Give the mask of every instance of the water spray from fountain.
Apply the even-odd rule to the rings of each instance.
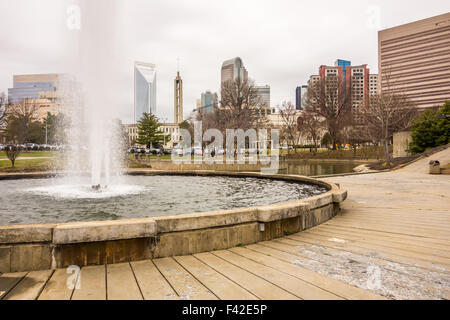
[[[66,160],[65,170],[69,179],[75,180],[81,175],[90,174],[92,190],[101,191],[110,186],[112,176],[120,176],[122,167],[119,140],[120,135],[117,131],[121,129],[113,119],[115,112],[111,98],[112,83],[118,78],[114,50],[116,43],[114,17],[116,1],[106,0],[81,0],[76,4],[80,20],[79,29],[71,32],[73,51],[73,55],[69,64],[72,68],[69,73],[75,77],[76,81],[71,77],[65,78],[60,85],[61,91],[60,103],[64,108],[71,121],[71,125],[68,131],[70,150],[69,155]]]

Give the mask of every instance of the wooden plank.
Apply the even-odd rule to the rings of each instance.
[[[303,249],[300,249],[299,246],[280,242],[270,241],[257,243],[266,248],[276,250],[272,253],[276,256],[287,260],[290,262],[297,260],[298,261],[303,261],[309,263],[313,260],[310,256],[303,254]],[[417,272],[421,272],[415,274],[416,277],[427,281],[427,274],[431,270],[417,266],[412,266],[409,264],[395,262],[398,264],[402,265],[407,268],[405,269],[394,268],[391,261],[371,256],[370,259],[373,263],[383,268],[406,276],[410,276],[410,274],[407,270],[408,267],[413,267]],[[341,256],[344,251],[340,249],[329,247],[323,247],[329,254]],[[327,263],[327,258],[323,261],[317,257],[315,261],[322,263]],[[297,258],[294,260],[289,260],[291,258],[282,254],[286,254],[295,256]],[[350,252],[357,255],[366,256],[359,253]],[[305,243],[303,244],[308,246],[311,244]],[[319,246],[316,243],[315,246]],[[302,244],[300,242],[300,247]],[[331,268],[333,266],[328,266]]]
[[[279,287],[304,300],[342,300],[343,298],[337,295],[290,275],[277,270],[278,265],[271,267],[253,261],[228,250],[218,251],[213,253],[223,259],[252,273],[262,278],[263,278]]]
[[[47,270],[43,271],[34,271],[27,274],[18,284],[5,296],[4,300],[34,300],[38,297],[48,280],[51,276],[53,272],[52,270]]]
[[[407,236],[392,234],[393,233],[375,231],[358,229],[350,228],[342,228],[334,226],[328,225],[321,225],[320,227],[314,228],[309,231],[323,231],[330,232],[338,234],[344,234],[359,235],[368,239],[388,240],[396,243],[411,244],[419,245],[419,246],[427,248],[434,248],[450,252],[450,240],[445,244],[438,243],[433,241],[426,241],[431,239],[426,238],[413,236]]]
[[[67,273],[67,269],[57,269],[50,278],[44,288],[42,292],[38,298],[38,300],[70,300],[74,289],[70,287],[71,284],[73,288],[74,281],[70,283],[70,279],[76,279],[74,273]]]
[[[0,299],[1,299],[9,293],[27,274],[26,272],[21,272],[19,273],[6,273],[1,275],[0,278]]]
[[[400,249],[380,244],[376,244],[369,242],[361,240],[351,240],[344,243],[337,243],[343,247],[357,247],[372,250],[376,252],[389,255],[393,255],[401,257],[405,259],[409,259],[411,262],[422,263],[425,265],[429,265],[431,263],[439,265],[446,268],[448,270],[450,270],[450,259],[429,254],[425,253],[412,252],[412,251],[404,249]],[[330,243],[337,244],[332,237],[317,235],[307,232],[303,232],[303,233],[286,237],[287,239],[298,240],[310,239],[312,241],[318,240]]]
[[[121,263],[119,264],[112,264],[106,266],[107,274],[107,300],[142,300],[143,298],[139,288],[132,270],[129,263]]]
[[[348,241],[353,241],[372,244],[392,248],[399,249],[415,253],[421,254],[426,253],[427,255],[450,259],[450,251],[439,249],[441,248],[426,247],[422,246],[418,243],[412,241],[409,243],[407,242],[399,243],[387,237],[383,239],[379,237],[373,237],[355,233],[347,232],[349,233],[329,231],[322,229],[315,229],[304,233],[318,236],[322,236],[330,239],[337,238],[342,239]]]
[[[260,299],[267,300],[298,300],[298,297],[261,278],[226,261],[210,253],[202,253],[193,255],[204,263],[244,288]]]
[[[219,273],[213,269],[206,265],[196,258],[192,256],[185,256],[183,257],[174,257],[174,259],[206,286],[220,299],[225,300],[256,300],[257,297]]]
[[[446,223],[442,222],[441,224],[436,223],[416,222],[407,219],[406,215],[402,218],[396,218],[396,219],[384,217],[371,216],[370,214],[363,214],[359,215],[355,213],[344,216],[340,216],[336,217],[336,222],[358,222],[368,224],[374,223],[377,224],[386,224],[397,227],[400,229],[417,229],[426,231],[435,230],[448,234],[448,230],[445,225],[448,225],[448,220]]]
[[[345,225],[333,223],[334,224],[328,223],[323,224],[319,227],[329,227],[343,229],[352,231],[365,232],[372,234],[382,235],[386,234],[392,237],[403,239],[408,239],[412,238],[415,239],[419,239],[424,242],[431,244],[439,244],[447,246],[450,244],[450,240],[437,239],[432,237],[432,233],[425,236],[421,235],[414,235],[404,234],[382,229],[380,230],[375,229],[371,229],[367,227],[357,227],[349,225]]]
[[[178,299],[178,295],[169,284],[158,270],[152,261],[146,260],[147,261],[131,262],[131,265],[135,275],[143,296],[145,300],[174,300]]]
[[[79,288],[76,287],[73,293],[72,300],[106,300],[106,268],[105,264],[100,266],[91,266],[83,267],[81,270],[78,282]]]
[[[328,241],[316,240],[318,239],[312,240],[307,238],[299,239],[291,238],[287,237],[285,238],[273,241],[276,242],[292,245],[290,246],[313,245],[322,246],[327,248],[338,249],[341,251],[346,251],[357,254],[367,256],[374,257],[374,253],[378,258],[412,266],[419,266],[425,269],[429,270],[442,272],[442,266],[436,266],[429,262],[419,261],[414,259],[410,259],[400,256],[380,251],[376,251],[361,247],[347,244],[333,243]]]
[[[396,233],[407,235],[429,237],[431,232],[433,234],[433,238],[436,239],[446,240],[446,241],[450,240],[450,236],[447,232],[443,232],[437,231],[433,233],[432,230],[424,230],[417,228],[411,228],[395,226],[388,223],[368,223],[356,221],[349,220],[345,221],[337,220],[332,223],[334,225],[338,225],[357,228],[367,229],[381,231]]]
[[[217,300],[217,297],[207,288],[196,279],[172,258],[163,258],[161,259],[157,259],[153,261],[161,273],[167,280],[178,294],[181,300]]]
[[[367,290],[362,289],[323,275],[292,263],[292,261],[299,260],[296,256],[281,252],[256,244],[256,245],[247,246],[246,248],[235,248],[230,250],[257,262],[269,266],[276,266],[277,270],[281,271],[310,283],[316,286],[333,293],[346,299],[359,300],[386,300],[386,298]]]

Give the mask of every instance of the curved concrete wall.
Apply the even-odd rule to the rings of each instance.
[[[163,172],[134,170],[129,174],[138,175],[218,175],[269,178],[315,184],[324,186],[330,191],[317,196],[295,201],[259,207],[222,211],[185,214],[162,217],[112,221],[67,223],[60,224],[0,226],[0,272],[14,272],[62,268],[71,265],[81,266],[123,262],[190,254],[229,248],[269,240],[305,230],[327,221],[336,215],[342,202],[346,199],[348,193],[334,184],[301,176],[286,175],[263,176],[258,173],[239,173],[198,171],[192,172]]]

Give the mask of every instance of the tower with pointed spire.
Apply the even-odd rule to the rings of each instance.
[[[183,82],[180,76],[179,67],[178,68],[177,75],[174,81],[174,123],[178,124],[182,122],[183,122]]]

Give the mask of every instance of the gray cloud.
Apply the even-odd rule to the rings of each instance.
[[[377,30],[367,27],[368,15],[367,9],[371,6],[379,6],[381,15],[381,29],[447,12],[450,6],[446,0],[421,1],[353,0],[339,2],[320,0],[310,2],[289,0],[276,1],[232,0],[149,1],[145,0],[91,0],[82,2],[83,15],[92,17],[91,22],[83,26],[83,36],[97,34],[96,41],[81,41],[78,52],[76,31],[70,31],[65,27],[67,6],[78,1],[60,0],[3,0],[0,4],[0,91],[6,91],[12,84],[12,74],[66,72],[74,69],[77,56],[80,52],[89,53],[89,66],[99,62],[97,71],[108,70],[104,77],[92,77],[107,82],[99,93],[108,95],[108,105],[126,122],[131,122],[133,114],[133,61],[138,60],[156,63],[158,72],[157,87],[157,115],[173,121],[173,82],[177,66],[177,57],[181,58],[181,74],[184,81],[185,116],[195,107],[195,103],[203,90],[219,91],[220,69],[223,60],[237,56],[242,58],[251,78],[258,84],[272,86],[272,102],[274,106],[285,100],[294,100],[295,87],[305,83],[311,74],[316,73],[320,64],[332,64],[336,58],[350,59],[356,64],[368,63],[372,72],[377,72]]]

